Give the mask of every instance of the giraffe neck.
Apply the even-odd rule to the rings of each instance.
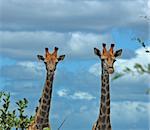
[[[101,82],[101,100],[99,113],[99,117],[97,121],[97,127],[98,129],[96,130],[111,130],[110,117],[110,95],[109,80],[109,74],[107,70],[107,69],[104,68],[103,63],[102,61],[102,67]]]
[[[42,94],[42,98],[41,96],[39,103],[40,101],[39,108],[38,106],[35,118],[35,124],[38,129],[43,129],[45,127],[50,127],[49,122],[49,114],[51,103],[52,93],[52,89],[54,74],[54,72],[51,72],[47,71],[47,74],[45,83],[44,88]]]

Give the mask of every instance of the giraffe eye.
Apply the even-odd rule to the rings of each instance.
[[[115,58],[113,62],[117,61],[115,60]]]

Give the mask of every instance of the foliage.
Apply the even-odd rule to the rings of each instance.
[[[10,95],[9,93],[1,92],[0,93],[0,104],[1,102],[0,107],[0,130],[11,130],[11,128],[16,128],[16,130],[19,128],[21,128],[21,130],[23,130],[28,127],[29,123],[31,122],[33,118],[32,117],[28,118],[29,117],[24,115],[25,110],[27,107],[28,102],[27,99],[23,98],[25,99],[20,100],[17,102],[16,103],[18,107],[17,110],[19,113],[19,117],[18,115],[17,117],[16,110],[14,110],[10,111]]]
[[[123,76],[125,74],[121,73],[115,73],[115,74],[112,78],[112,80],[115,80]]]
[[[22,130],[28,127],[29,124],[32,119],[32,115],[28,120],[27,115],[24,115],[25,108],[27,108],[27,106],[28,102],[26,98],[22,99],[24,100],[20,100],[17,102],[16,103],[18,107],[19,114],[19,118],[16,118],[16,122],[15,120],[16,126],[17,128],[21,128],[21,130]]]
[[[142,66],[141,64],[137,63],[135,64],[133,69],[126,67],[123,71],[119,73],[115,73],[113,77],[112,76],[112,80],[115,80],[125,75],[130,73],[135,74],[133,73],[138,72],[140,74],[144,74],[145,73],[150,74],[150,64],[149,64],[146,66]]]
[[[143,66],[139,63],[135,63],[134,68],[133,69],[126,67],[123,71],[119,73],[115,73],[113,77],[112,76],[112,80],[115,80],[125,75],[130,73],[134,74],[136,72],[139,74],[145,74],[143,73],[150,74],[150,62],[147,66]],[[144,51],[148,54],[150,54],[150,49],[149,51],[144,41],[140,38],[134,38],[131,40],[135,40],[146,50]],[[150,94],[150,88],[146,90],[146,94]]]
[[[115,80],[125,75],[126,74],[130,73],[134,74],[135,71],[139,73],[140,74],[144,74],[145,73],[150,74],[150,64],[146,65],[148,66],[143,66],[139,63],[137,63],[135,64],[133,69],[126,67],[123,71],[119,73],[115,73],[115,74],[112,79],[113,80]],[[134,38],[131,40],[136,40],[145,50],[145,52],[150,54],[150,49],[149,51],[144,41],[140,38]]]
[[[52,129],[45,127],[47,128],[42,129],[45,130],[50,130]]]
[[[16,113],[14,109],[12,112],[8,111],[8,109],[10,105],[10,94],[8,93],[1,92],[0,96],[2,100],[1,102],[3,102],[2,107],[1,109],[0,107],[0,128],[3,129],[10,130],[12,126],[13,127],[15,124],[14,123],[15,117],[15,113]]]

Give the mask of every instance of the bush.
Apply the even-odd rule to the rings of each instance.
[[[26,129],[30,123],[33,119],[32,115],[29,119],[27,115],[24,115],[25,109],[27,108],[28,102],[26,98],[23,99],[16,102],[17,108],[17,110],[14,110],[10,111],[10,95],[9,93],[1,92],[0,93],[0,130],[11,130],[12,128],[16,128],[16,130],[20,128],[22,130]],[[19,115],[17,117],[16,111],[18,111]]]

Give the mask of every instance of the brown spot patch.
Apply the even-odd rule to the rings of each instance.
[[[47,81],[47,86],[51,85],[50,84],[50,81],[48,79]]]
[[[39,123],[43,123],[44,119],[43,121],[43,118],[41,118],[41,122]]]
[[[49,121],[48,117],[46,120],[45,118],[45,122],[48,123]]]
[[[102,122],[102,115],[99,119],[99,122]]]
[[[46,105],[42,105],[42,108],[45,112],[47,110],[47,106]]]
[[[108,115],[106,121],[108,123],[110,123],[110,117]]]
[[[108,99],[106,103],[107,106],[110,106],[110,99]]]
[[[107,77],[108,79],[106,81],[107,84],[109,84],[109,77]]]
[[[103,82],[107,81],[106,80],[105,76],[104,78],[103,76]]]
[[[106,87],[108,93],[109,91],[109,84],[106,84]]]
[[[110,108],[107,109],[107,113],[109,116],[110,112]]]
[[[106,118],[105,114],[102,118],[102,122],[104,123]]]
[[[41,111],[41,116],[44,117],[45,117],[46,113],[47,112]]]
[[[36,119],[38,124],[39,123],[41,122],[41,119],[38,115]]]
[[[50,92],[49,91],[48,87],[45,88],[46,93]]]
[[[106,107],[104,106],[102,106],[102,112],[105,113],[106,111]]]
[[[43,98],[43,103],[46,104],[46,100],[44,99]]]
[[[50,97],[45,93],[44,92],[44,97],[47,99]]]
[[[102,124],[102,130],[104,130],[106,128],[106,124]]]
[[[106,91],[103,87],[101,91],[103,94],[106,94]]]
[[[101,101],[104,102],[105,102],[105,97],[102,93],[101,97]]]
[[[110,94],[108,92],[107,99],[107,100],[110,99]]]

